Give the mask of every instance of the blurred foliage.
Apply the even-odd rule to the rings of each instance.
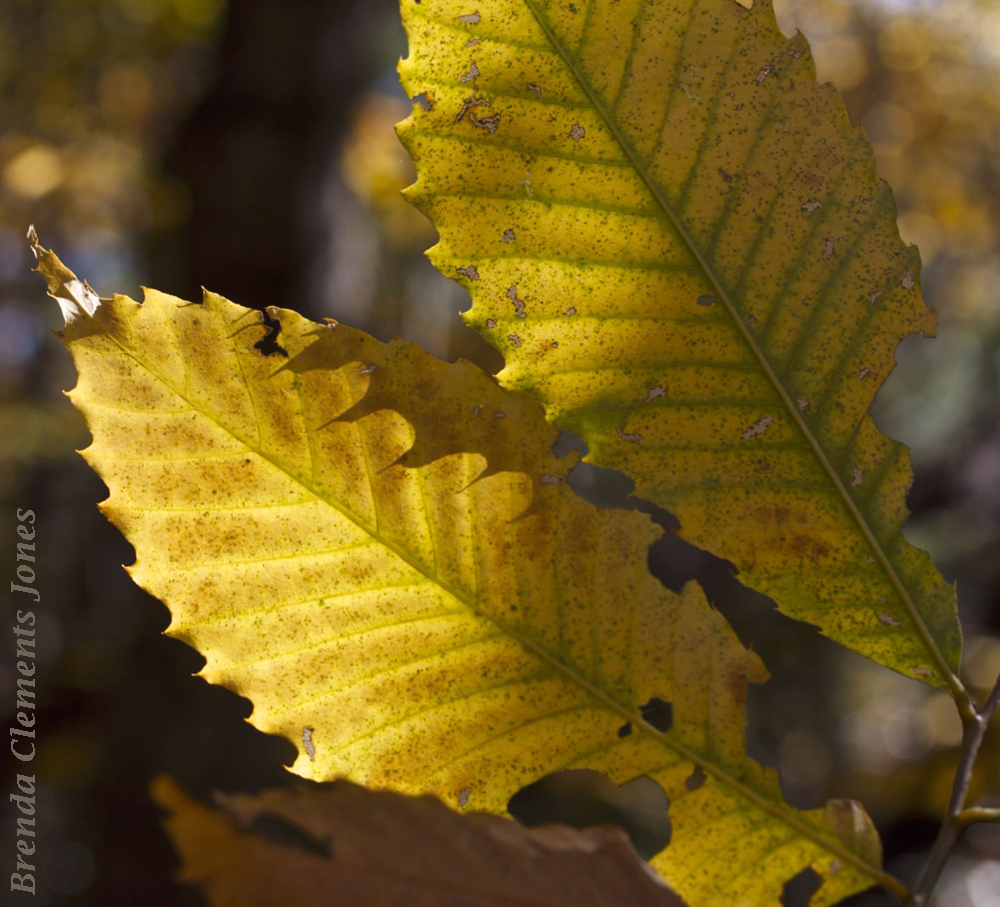
[[[133,555],[92,506],[104,493],[71,448],[85,446],[87,433],[59,392],[73,383],[68,359],[46,331],[60,326],[30,268],[24,233],[31,222],[99,292],[130,291],[151,275],[149,251],[193,230],[196,209],[200,228],[230,242],[233,209],[198,202],[203,188],[166,163],[193,110],[216,90],[227,66],[242,65],[283,86],[291,69],[315,65],[314,55],[371,74],[333,92],[322,85],[289,114],[337,137],[329,158],[278,199],[269,180],[248,178],[254,197],[237,199],[241,218],[258,209],[274,223],[274,203],[308,211],[303,232],[322,238],[281,265],[290,295],[270,301],[341,319],[386,339],[396,332],[442,357],[466,356],[495,371],[499,359],[456,317],[468,298],[421,257],[435,237],[428,223],[398,195],[414,172],[392,129],[408,103],[395,83],[394,60],[406,51],[393,0],[303,0],[307,20],[332,2],[340,15],[325,44],[291,60],[265,26],[251,57],[239,61],[222,51],[257,3],[239,0],[240,22],[221,0],[4,0],[0,12],[0,488],[6,506],[38,506],[45,519],[46,590],[42,735],[48,813],[49,888],[38,903],[176,905],[199,902],[164,881],[176,864],[144,792],[156,771],[169,771],[195,790],[278,784],[287,750],[244,725],[247,703],[187,675],[200,667],[194,652],[158,636],[167,622],[163,607],[137,592],[117,566]],[[1000,314],[1000,2],[996,0],[774,0],[786,34],[801,28],[814,48],[820,76],[840,87],[851,116],[872,138],[880,173],[894,187],[903,238],[921,247],[924,298],[939,311],[938,339],[905,341],[875,410],[881,428],[912,446],[916,478],[908,537],[931,552],[948,579],[956,579],[967,636],[965,673],[980,691],[1000,670]],[[836,795],[862,798],[883,830],[891,870],[911,874],[935,832],[957,755],[955,718],[946,700],[797,628],[773,627],[766,604],[739,590],[727,594],[759,629],[747,631],[776,678],[752,698],[750,744],[755,756],[780,766],[788,795],[802,806]],[[1000,905],[1000,828],[973,828],[942,884],[941,906]],[[1000,804],[1000,729],[994,726],[981,755],[973,795]],[[154,282],[186,295],[204,281],[226,296],[240,293],[198,272],[173,282],[161,272]],[[239,72],[219,106],[244,103]],[[230,160],[232,169],[250,168],[252,154]],[[0,659],[0,686],[7,688],[9,663]]]
[[[180,224],[187,213],[186,187],[163,180],[157,170],[159,154],[176,123],[202,92],[210,74],[212,46],[223,9],[222,0],[7,0],[0,9],[0,119],[4,124],[0,153],[3,242],[17,241],[19,253],[26,223],[34,220],[41,229],[98,257],[102,251],[127,248],[142,231]],[[21,256],[4,251],[3,258],[20,260]]]

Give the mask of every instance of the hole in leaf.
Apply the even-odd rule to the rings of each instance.
[[[281,331],[281,325],[279,320],[270,316],[266,311],[261,311],[263,323],[267,330],[266,335],[254,344],[254,348],[258,350],[265,356],[277,354],[287,358],[288,354],[286,350],[276,341]]]
[[[817,872],[810,867],[806,868],[790,879],[785,885],[780,900],[781,904],[785,907],[808,907],[813,895],[819,888],[822,883],[822,879]]]
[[[706,775],[701,766],[696,766],[691,774],[685,781],[685,788],[690,792],[697,790],[705,783]]]
[[[624,828],[638,854],[647,861],[669,844],[671,828],[668,812],[669,799],[660,785],[650,778],[643,776],[618,786],[596,771],[579,769],[554,773],[521,789],[508,801],[508,812],[528,828],[553,823],[560,823],[579,828],[611,824]]]
[[[566,431],[560,431],[556,441],[552,446],[551,450],[557,458],[561,458],[571,451],[578,451],[582,457],[587,450],[586,446],[578,436]]]
[[[662,733],[669,731],[673,723],[672,704],[658,697],[653,697],[640,707],[642,718],[649,724]]]
[[[635,487],[634,482],[620,472],[583,462],[579,462],[570,474],[568,480],[571,487],[585,500],[601,507],[632,509],[635,505],[635,499],[629,498]],[[588,447],[579,436],[562,430],[552,450],[559,458],[572,449],[579,451],[581,458],[587,454]]]
[[[623,738],[629,736],[632,732],[632,728],[631,723],[626,723],[618,729],[618,737]]]

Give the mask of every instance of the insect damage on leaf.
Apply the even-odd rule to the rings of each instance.
[[[306,727],[302,729],[302,738],[303,746],[311,762],[315,761],[316,750],[312,737],[314,729],[310,727]]]
[[[576,458],[551,453],[557,436],[530,397],[503,390],[467,361],[448,365],[399,340],[385,345],[340,323],[334,331],[287,310],[271,308],[287,357],[264,356],[255,346],[268,330],[250,311],[209,292],[200,306],[149,289],[142,304],[118,295],[68,324],[62,334],[80,373],[70,396],[95,438],[83,454],[111,490],[101,507],[137,550],[132,578],[170,608],[169,633],[197,647],[207,660],[201,675],[252,700],[254,726],[292,739],[300,752],[292,770],[317,780],[343,777],[408,793],[432,793],[451,802],[468,787],[467,806],[502,813],[516,790],[553,772],[589,767],[620,785],[648,775],[670,798],[671,844],[653,863],[691,904],[730,903],[741,875],[754,874],[751,903],[773,903],[789,878],[811,865],[830,900],[878,882],[905,890],[881,871],[877,835],[859,808],[849,828],[827,810],[798,811],[784,804],[777,776],[748,759],[744,741],[746,685],[766,678],[762,667],[694,585],[671,594],[647,570],[647,549],[660,532],[639,512],[599,509],[577,498],[564,480]],[[66,285],[58,258],[39,247],[39,269],[58,293]],[[705,850],[726,851],[727,860],[708,864],[697,856]],[[707,779],[694,791],[684,783],[699,766]],[[708,814],[729,818],[705,825]]]
[[[475,255],[479,274],[465,318],[507,357],[500,382],[536,394],[552,423],[583,438],[593,464],[620,470],[636,483],[636,495],[674,513],[687,540],[736,564],[744,583],[772,597],[785,614],[818,626],[828,636],[912,678],[912,664],[932,664],[927,682],[954,684],[962,647],[953,588],[902,532],[911,475],[907,450],[878,431],[868,411],[894,363],[894,347],[909,333],[933,334],[934,317],[917,294],[918,253],[899,238],[891,192],[877,177],[871,148],[831,87],[818,84],[807,41],[780,33],[770,3],[724,0],[543,2],[539,0],[490,0],[480,6],[489,49],[477,54],[479,90],[502,105],[508,133],[474,142],[445,115],[417,110],[396,128],[417,166],[418,180],[405,194],[435,223],[441,239],[427,254],[445,275]],[[411,52],[398,68],[408,94],[435,85],[459,110],[467,93],[454,76],[465,62],[451,0],[402,6]],[[531,303],[516,344],[503,342],[519,312],[496,313],[496,297],[512,286]],[[670,401],[644,407],[642,388],[670,386]],[[505,229],[518,234],[517,247],[502,245]],[[524,93],[527,84],[546,86],[540,97]],[[518,184],[530,172],[530,195]],[[899,622],[890,631],[879,612]]]

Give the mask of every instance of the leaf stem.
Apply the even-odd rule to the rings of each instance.
[[[960,812],[955,820],[965,828],[970,825],[982,822],[1000,822],[1000,808],[980,807],[967,807]]]
[[[963,736],[961,753],[946,814],[926,862],[914,887],[912,896],[906,903],[908,907],[925,907],[954,847],[967,827],[977,822],[1000,822],[1000,808],[978,807],[964,807],[976,759],[991,717],[1000,703],[1000,676],[982,707],[978,708],[970,698],[971,714],[962,709],[963,702],[955,701],[963,723]]]

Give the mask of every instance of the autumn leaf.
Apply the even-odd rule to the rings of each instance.
[[[899,240],[891,191],[877,179],[869,142],[849,121],[834,88],[817,84],[808,44],[800,34],[787,40],[777,28],[770,2],[723,0],[484,0],[473,8],[463,0],[403,1],[411,54],[399,65],[408,95],[427,98],[398,129],[418,168],[418,181],[407,194],[436,223],[441,239],[428,255],[440,270],[469,288],[474,303],[465,318],[507,357],[501,383],[536,394],[552,423],[582,436],[594,463],[619,469],[636,481],[636,494],[674,512],[687,539],[735,563],[744,582],[772,597],[786,613],[907,676],[952,686],[962,650],[953,588],[902,534],[911,475],[907,450],[878,431],[868,410],[894,363],[894,348],[907,333],[933,334],[934,317],[920,300],[918,251]]]
[[[660,784],[670,801],[671,842],[652,864],[689,904],[776,904],[787,881],[809,865],[825,880],[814,903],[827,904],[878,882],[899,893],[906,889],[880,870],[880,843],[867,815],[853,801],[832,801],[823,809],[797,811],[784,804],[776,774],[749,760],[744,747],[746,683],[767,677],[757,656],[745,650],[696,585],[674,595],[648,574],[647,549],[660,531],[637,512],[598,509],[576,497],[563,481],[573,462],[550,451],[556,436],[530,397],[505,391],[468,362],[445,365],[401,340],[386,345],[343,325],[317,325],[288,310],[270,308],[265,317],[208,292],[198,305],[148,289],[142,305],[123,296],[101,300],[36,242],[39,269],[68,317],[63,336],[81,377],[70,396],[95,438],[83,454],[111,490],[101,508],[137,549],[132,577],[172,611],[168,633],[195,646],[207,659],[201,675],[251,699],[255,727],[291,738],[300,752],[292,770],[317,781],[341,777],[410,794],[433,793],[454,807],[501,813],[519,788],[557,770],[591,768],[620,785],[645,775]]]
[[[184,794],[175,783],[162,777],[154,783],[153,797],[168,813],[165,825],[183,861],[181,879],[201,887],[211,907],[272,907],[276,904],[323,907],[334,903],[359,907],[405,904],[409,907],[480,907],[499,904],[523,907],[605,907],[680,907],[681,903],[636,856],[625,832],[613,827],[579,830],[558,826],[527,830],[511,820],[481,813],[459,816],[431,797],[410,798],[391,792],[373,792],[341,780],[330,787],[270,790],[258,795],[216,795],[215,805],[205,805]]]

